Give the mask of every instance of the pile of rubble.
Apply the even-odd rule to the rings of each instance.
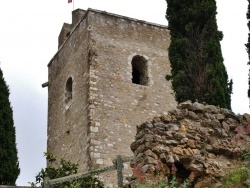
[[[211,182],[218,180],[233,167],[236,161],[241,157],[239,153],[247,147],[240,140],[242,135],[240,131],[246,131],[243,136],[248,136],[247,131],[247,127],[250,123],[250,114],[236,115],[230,110],[220,108],[210,105],[205,105],[198,103],[192,103],[188,101],[178,105],[177,109],[171,111],[166,115],[156,117],[150,122],[146,122],[138,126],[135,141],[131,144],[131,148],[135,156],[131,164],[131,168],[138,168],[144,173],[151,173],[160,169],[156,166],[160,164],[164,166],[164,172],[166,176],[170,176],[171,172],[171,165],[177,167],[176,176],[183,180],[187,178],[192,172],[193,176],[193,186],[197,188],[202,187]],[[241,130],[236,128],[240,126]]]

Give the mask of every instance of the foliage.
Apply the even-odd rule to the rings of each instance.
[[[222,184],[221,188],[242,188],[246,186],[246,182],[250,176],[250,169],[243,166],[241,166],[239,167],[234,169],[223,178],[222,183]]]
[[[231,105],[232,81],[228,81],[228,76],[223,61],[220,43],[223,37],[222,32],[218,31],[216,20],[216,4],[215,0],[207,0],[203,1],[197,0],[166,0],[168,5],[166,16],[168,20],[171,37],[171,41],[169,49],[169,56],[171,64],[171,76],[167,74],[166,79],[172,79],[172,86],[175,92],[175,97],[178,102],[183,102],[187,100],[202,102],[226,108],[231,109]]]
[[[74,164],[61,158],[59,164],[56,159],[52,154],[46,153],[45,154],[48,164],[46,168],[41,170],[36,176],[36,182],[31,184],[34,188],[37,184],[41,184],[42,187],[44,187],[44,180],[46,176],[50,179],[54,179],[71,175],[76,174],[77,174],[78,168],[78,164]],[[91,175],[93,176],[88,176],[81,179],[63,183],[58,185],[52,186],[55,188],[74,188],[78,187],[85,188],[103,188],[104,184],[98,180],[95,176]]]
[[[248,0],[248,10],[246,16],[248,21],[247,25],[250,32],[250,0]],[[248,55],[249,60],[250,60],[250,33],[248,33],[248,43],[246,44],[246,48]],[[248,82],[249,86],[248,92],[248,96],[250,99],[250,76],[249,74]],[[246,64],[250,65],[250,61],[248,61],[248,63]]]
[[[16,143],[15,130],[13,118],[13,113],[12,108],[10,104],[9,97],[9,90],[3,77],[3,74],[1,68],[0,71],[0,185],[15,185],[16,180],[17,178],[20,173],[19,165],[17,153]]]

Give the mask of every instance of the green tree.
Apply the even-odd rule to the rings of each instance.
[[[231,109],[232,80],[228,82],[228,77],[225,66],[224,67],[220,43],[223,37],[222,32],[218,31],[216,20],[216,4],[215,0],[166,0],[168,6],[166,14],[169,24],[169,28],[171,36],[171,41],[169,49],[169,56],[171,64],[171,76],[167,74],[166,78],[172,80],[172,85],[177,102],[182,102],[187,100],[203,102],[213,105],[217,105],[221,107]]]
[[[9,97],[9,90],[3,77],[3,74],[1,68],[0,70],[0,185],[15,185],[16,180],[20,172],[18,159],[17,152],[16,143],[15,130],[13,118],[13,113],[12,108],[10,104]]]
[[[247,17],[248,22],[247,25],[250,32],[250,0],[248,0],[248,10],[246,15]],[[250,33],[248,33],[248,43],[246,44],[246,48],[248,55],[250,61],[250,34]],[[249,74],[248,82],[249,86],[248,92],[248,96],[250,99],[250,76]],[[250,62],[249,60],[247,64],[250,65]]]

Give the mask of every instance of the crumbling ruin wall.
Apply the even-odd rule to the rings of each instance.
[[[188,102],[190,101],[179,104],[177,109],[169,112],[168,115],[158,116],[154,118],[151,122],[148,121],[137,127],[137,132],[135,141],[131,144],[131,148],[135,156],[131,164],[133,168],[138,167],[145,173],[156,170],[156,165],[160,162],[167,166],[166,175],[170,175],[171,171],[171,165],[174,164],[177,168],[176,176],[180,175],[184,179],[188,177],[192,171],[194,175],[194,187],[204,187],[205,185],[213,180],[217,180],[226,174],[225,173],[233,167],[235,163],[240,157],[239,152],[245,149],[245,145],[235,139],[238,133],[236,129],[240,124],[245,131],[250,122],[250,114],[236,115],[231,111],[210,105],[205,105],[197,103]]]

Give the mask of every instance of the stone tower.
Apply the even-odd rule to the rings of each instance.
[[[167,27],[97,10],[90,9],[86,11],[78,9],[72,12],[72,24],[64,24],[59,37],[58,50],[48,65],[49,76],[48,81],[44,86],[48,86],[48,136],[47,147],[48,151],[56,156],[65,158],[79,164],[81,173],[94,167],[112,165],[112,160],[116,158],[116,155],[131,156],[130,145],[134,139],[136,126],[158,114],[174,108],[176,104],[170,82],[165,79],[165,75],[170,73],[170,65],[167,51],[170,41],[170,35]]]

